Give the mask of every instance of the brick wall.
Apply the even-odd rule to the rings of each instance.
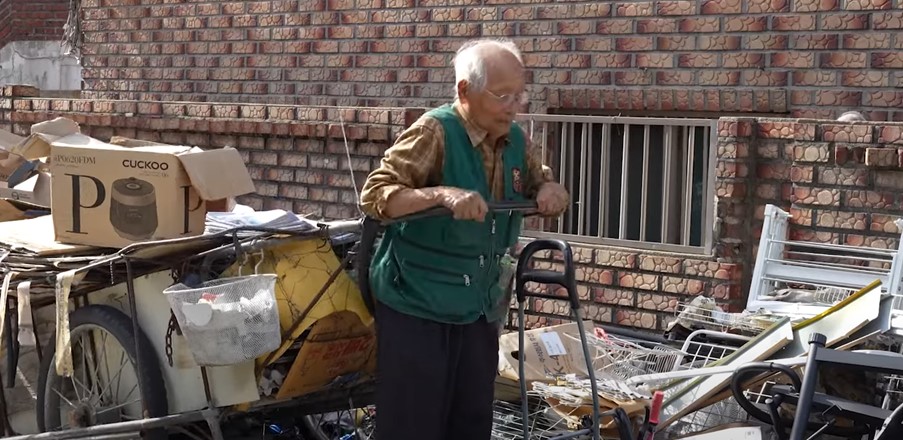
[[[673,314],[678,303],[699,294],[710,295],[734,310],[742,309],[765,204],[770,202],[793,212],[792,238],[882,247],[895,246],[899,234],[891,220],[903,214],[903,123],[838,124],[834,122],[793,119],[722,118],[719,123],[716,180],[717,209],[719,219],[712,256],[694,256],[585,245],[572,240],[578,262],[579,293],[586,303],[585,316],[598,321],[661,330]],[[348,167],[348,154],[359,186],[392,140],[420,111],[401,108],[347,109],[277,105],[75,100],[36,98],[38,91],[27,88],[6,88],[0,102],[0,127],[26,135],[31,124],[57,116],[68,116],[81,124],[84,132],[104,141],[115,135],[211,148],[233,145],[242,151],[259,192],[241,200],[258,209],[286,209],[316,218],[356,218],[356,195]],[[567,314],[565,301],[538,300],[530,305],[533,325],[557,322],[556,316]]]
[[[866,110],[872,120],[903,120],[903,51],[903,4],[893,0],[660,0],[656,1],[424,0],[314,0],[143,2],[136,0],[82,0],[86,98],[286,103],[312,105],[427,106],[449,99],[454,75],[448,67],[454,50],[466,39],[477,37],[510,37],[524,50],[532,78],[533,112],[548,109],[603,109],[610,112],[651,111],[762,113],[831,118],[848,109]]]
[[[35,41],[58,40],[63,36],[63,27],[67,20],[69,13],[69,0],[0,0],[0,48],[10,41]]]

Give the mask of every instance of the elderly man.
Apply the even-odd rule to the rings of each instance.
[[[455,56],[456,102],[429,111],[404,132],[386,152],[380,167],[370,174],[361,195],[362,208],[375,219],[395,218],[438,206],[448,207],[454,216],[418,220],[390,226],[374,254],[370,280],[375,299],[378,336],[377,409],[379,416],[378,437],[383,440],[475,440],[490,439],[495,378],[498,362],[498,324],[508,311],[500,281],[500,261],[519,236],[522,218],[519,214],[489,212],[487,201],[535,200],[541,215],[559,216],[569,204],[567,190],[546,178],[541,161],[528,148],[525,133],[512,121],[526,100],[525,70],[518,48],[508,41],[480,40],[463,45]]]

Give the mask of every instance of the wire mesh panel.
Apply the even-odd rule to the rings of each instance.
[[[690,370],[705,367],[736,352],[740,347],[751,339],[745,336],[729,334],[710,330],[697,330],[686,339],[681,349],[686,356],[674,367],[674,371]],[[747,413],[732,399],[726,399],[683,417],[670,426],[667,431],[668,438],[673,438],[697,432],[723,424],[747,420]],[[666,399],[670,393],[666,390]],[[678,390],[674,388],[672,392]]]
[[[531,439],[540,440],[546,440],[569,431],[568,422],[557,414],[553,407],[538,398],[530,398],[529,403],[529,414]],[[519,403],[497,402],[494,407],[494,417],[492,431],[492,440],[521,440],[523,436],[523,423],[522,409]]]

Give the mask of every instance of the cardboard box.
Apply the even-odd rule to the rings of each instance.
[[[580,375],[588,374],[576,323],[567,323],[559,325],[534,329],[525,332],[525,345],[526,353],[524,353],[526,382],[554,382],[556,377],[574,373]],[[505,378],[516,381],[520,379],[518,373],[519,345],[518,332],[502,334],[499,341],[500,349],[499,375]],[[594,326],[593,321],[584,321],[586,332],[591,333]],[[606,364],[600,359],[594,359],[595,370],[601,369]]]
[[[41,151],[40,141],[50,141],[51,206],[56,240],[63,243],[110,247],[123,247],[136,242],[177,238],[199,235],[205,230],[206,201],[218,200],[254,192],[254,185],[238,151],[231,148],[204,151],[198,148],[160,145],[141,147],[126,147],[109,144],[78,133],[67,134],[58,130],[51,136],[41,132],[31,135],[38,139],[29,146],[28,151]]]
[[[34,207],[47,208],[51,208],[51,180],[50,173],[45,171],[40,171],[35,174],[23,182],[11,188],[6,187],[6,182],[0,183],[0,199],[26,203]]]

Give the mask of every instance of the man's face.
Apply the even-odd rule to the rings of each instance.
[[[487,84],[481,91],[470,90],[467,94],[470,113],[476,124],[487,130],[492,137],[499,137],[508,133],[511,124],[516,114],[521,111],[526,102],[525,83],[525,73],[523,67],[512,56],[510,60],[499,60],[495,63],[490,63],[487,69]]]

